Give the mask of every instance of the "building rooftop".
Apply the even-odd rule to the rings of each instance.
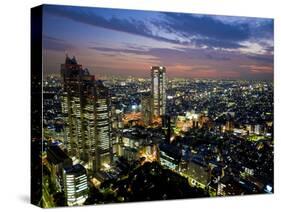
[[[51,162],[52,164],[56,164],[63,163],[67,160],[68,160],[72,161],[71,160],[67,155],[59,146],[55,145],[50,145],[49,147],[48,145],[47,152],[47,157],[50,163]]]
[[[74,175],[78,174],[80,175],[82,173],[86,174],[86,169],[80,164],[75,164],[77,165],[72,165],[74,166],[64,168],[65,172],[68,174],[74,174]]]
[[[163,151],[164,152],[171,157],[172,157],[179,160],[180,159],[182,154],[180,149],[176,146],[171,144],[165,143],[161,143],[159,146],[160,151]]]

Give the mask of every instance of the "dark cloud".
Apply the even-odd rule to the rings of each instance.
[[[163,41],[174,43],[179,43],[178,41],[158,36],[152,34],[152,32],[146,25],[143,21],[132,19],[133,18],[127,19],[120,19],[116,17],[112,17],[108,19],[94,13],[92,9],[80,7],[79,8],[75,7],[68,6],[60,7],[49,5],[45,6],[45,11],[48,13],[63,17],[79,22],[90,25],[104,28],[119,31],[142,36],[158,40]]]
[[[62,39],[61,39],[46,35],[43,35],[43,45],[44,49],[59,51],[63,51],[72,50],[76,48],[71,44],[67,42]]]
[[[188,49],[182,49],[182,48],[178,50],[177,49],[157,48],[152,48],[145,50],[146,49],[135,48],[131,49],[123,48],[117,48],[99,47],[89,47],[89,49],[95,50],[103,52],[108,52],[125,53],[150,56],[156,57],[160,59],[162,59],[162,61],[166,63],[169,61],[172,61],[169,64],[175,63],[183,58],[187,58],[187,56],[190,60],[193,56],[189,56],[189,54]]]
[[[273,64],[274,59],[273,55],[248,55],[247,57],[250,59],[254,60],[258,62],[263,63]]]
[[[240,42],[247,41],[251,41],[260,43],[261,40],[273,40],[273,19],[264,19],[250,18],[243,22],[223,22],[222,20],[216,19],[217,16],[196,15],[181,13],[177,13],[163,12],[164,21],[152,21],[160,29],[165,31],[169,33],[174,33],[179,35],[184,39],[188,39],[198,47],[206,46],[209,48],[237,49],[243,47]],[[269,46],[266,44],[261,45],[265,48]]]
[[[46,35],[43,35],[43,39],[48,40],[50,40],[56,42],[64,42],[64,40],[59,38],[54,37]]]
[[[195,46],[201,47],[208,46],[206,47],[213,48],[230,49],[235,49],[240,48],[245,46],[242,45],[231,41],[221,40],[214,39],[208,38],[204,39],[194,39],[194,41],[193,42],[197,45]]]
[[[130,53],[142,55],[146,55],[150,52],[148,51],[147,51],[140,49],[127,49],[117,48],[119,49],[114,48],[100,47],[89,47],[89,49],[105,52],[110,52],[125,53]]]
[[[175,44],[180,44],[185,45],[191,43],[184,41],[180,41],[176,39],[171,39],[166,37],[160,36],[153,34],[149,27],[142,21],[133,19],[120,19],[116,17],[112,17],[107,19],[94,13],[88,8],[78,8],[69,6],[67,7],[54,7],[48,5],[46,8],[46,12],[59,16],[63,17],[86,24],[99,27],[105,28],[137,35],[142,36],[160,41],[167,42]],[[227,42],[220,40],[216,40],[220,38],[219,36],[218,38],[214,39],[207,38],[194,40],[194,42],[199,47],[203,45],[207,45],[211,47],[232,48],[237,48],[240,46],[232,42]],[[188,32],[183,28],[178,29],[179,26],[168,22],[164,21],[158,24],[158,28],[161,24],[161,26],[165,31],[173,30],[173,33],[177,34],[178,33],[185,34]],[[194,32],[192,28],[189,28],[189,33],[193,34]],[[157,23],[152,21],[155,25]],[[217,28],[216,31],[220,31]],[[196,25],[198,23],[193,23]]]
[[[212,60],[222,61],[226,61],[231,60],[231,57],[226,56],[217,54],[218,55],[214,54],[205,54],[206,58]]]
[[[178,13],[162,13],[166,16],[166,21],[159,23],[163,28],[170,32],[174,32],[186,36],[194,35],[206,37],[218,40],[241,41],[245,40],[249,38],[250,34],[249,26],[246,24],[233,25],[224,23],[209,16],[195,16],[190,14]]]
[[[274,20],[272,19],[263,19],[263,22],[262,22],[258,24],[257,23],[253,26],[251,28],[251,36],[258,41],[259,39],[272,40],[273,40]]]
[[[264,50],[268,52],[269,53],[273,53],[274,51],[274,47],[273,46],[269,46],[264,49]]]
[[[152,57],[157,58],[163,63],[161,64],[170,65],[174,65],[179,63],[181,64],[185,64],[187,59],[189,60],[192,59],[198,59],[222,61],[226,61],[231,60],[232,53],[226,53],[228,52],[223,53],[219,53],[212,50],[206,50],[202,51],[194,49],[184,48],[175,49],[159,48],[153,48],[147,49],[136,47],[131,47],[130,49],[126,48],[118,48],[98,47],[89,47],[89,49],[96,50],[104,53],[123,53],[141,55],[151,56]],[[110,55],[113,56],[112,54]]]
[[[85,7],[75,7],[69,6],[59,7],[50,5],[46,5],[45,12],[70,19],[79,22],[90,25],[104,28],[132,34],[142,36],[160,41],[168,42],[174,44],[188,45],[192,43],[199,47],[207,46],[209,48],[238,49],[243,46],[239,42],[245,41],[258,34],[260,37],[272,34],[273,26],[271,21],[256,26],[256,28],[250,27],[250,25],[246,23],[239,23],[235,24],[225,23],[211,16],[198,16],[182,13],[171,13],[167,12],[161,13],[163,16],[161,20],[150,19],[150,28],[146,22],[132,18],[118,18],[114,16],[107,18],[97,14],[93,9]],[[151,28],[151,24],[160,30],[177,35],[182,38],[181,40],[175,37],[171,38],[166,36],[161,36],[152,32]]]
[[[117,55],[113,53],[102,53],[102,55],[109,57],[115,57]]]

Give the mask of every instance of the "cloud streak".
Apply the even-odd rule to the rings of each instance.
[[[162,19],[159,20],[151,19],[149,23],[144,21],[131,18],[126,19],[118,18],[114,16],[106,18],[100,15],[97,15],[94,11],[89,8],[66,6],[68,7],[62,7],[46,6],[46,12],[48,13],[73,20],[82,23],[97,27],[100,27],[113,30],[149,38],[159,41],[168,42],[173,44],[188,45],[194,44],[198,47],[220,48],[225,49],[237,49],[243,47],[243,46],[240,42],[250,39],[253,34],[252,30],[262,37],[261,28],[264,29],[270,30],[272,23],[264,24],[253,29],[247,23],[233,24],[228,24],[216,19],[211,16],[195,16],[190,14],[178,13],[158,13],[162,15]],[[158,32],[152,32],[156,30],[177,35],[172,38],[167,36],[160,36]]]
[[[150,65],[166,65],[171,76],[204,77],[247,78],[255,77],[268,79],[272,79],[273,63],[273,20],[265,19],[202,15],[198,15],[174,13],[150,12],[79,7],[46,5],[44,9],[45,17],[52,17],[46,23],[46,33],[43,38],[44,48],[52,51],[48,53],[67,51],[71,52],[78,51],[83,65],[98,67],[103,71],[112,72],[119,71],[123,73],[144,70],[148,70]],[[55,65],[51,65],[54,71]]]
[[[74,50],[75,48],[75,46],[69,43],[62,39],[56,38],[51,36],[43,35],[43,48],[50,50],[59,51],[63,51],[65,52],[69,50]]]

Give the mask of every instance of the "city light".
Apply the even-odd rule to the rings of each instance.
[[[75,9],[75,7],[58,9],[54,6],[46,6],[49,12],[44,15],[51,16],[44,23],[44,31],[43,48],[39,53],[45,52],[48,57],[42,57],[44,64],[42,78],[37,82],[35,77],[32,83],[33,89],[42,86],[39,102],[32,102],[32,106],[41,106],[31,113],[39,112],[42,119],[32,124],[33,128],[31,148],[33,156],[39,159],[40,167],[36,167],[32,181],[36,188],[32,192],[42,191],[42,195],[36,199],[36,204],[42,207],[72,206],[154,200],[179,199],[199,197],[227,196],[251,194],[270,194],[274,192],[274,92],[271,36],[273,31],[263,34],[260,27],[272,21],[244,18],[232,25],[227,17],[179,15],[148,12],[145,20],[143,13],[115,10],[84,8]],[[248,54],[251,47],[246,45],[248,41],[257,42],[262,37],[270,40],[258,45],[263,46],[265,53],[259,52]],[[74,56],[66,54],[64,59],[58,60],[63,57],[63,48],[69,48],[69,52],[79,48],[79,55]],[[156,13],[159,23],[157,36],[149,31],[155,24]],[[92,43],[89,49],[89,38],[97,38]],[[39,91],[33,90],[32,94],[37,97]],[[90,20],[96,20],[89,25],[85,26]],[[150,43],[155,39],[162,42]],[[94,26],[95,36],[90,28]],[[57,20],[54,28],[52,20]],[[241,48],[241,40],[246,44]],[[192,48],[185,43],[193,43]],[[80,42],[74,41],[77,35]],[[62,29],[69,29],[66,34]],[[273,27],[269,24],[265,29]],[[167,31],[172,35],[167,37]]]
[[[132,105],[132,110],[136,110],[138,106],[136,105]]]

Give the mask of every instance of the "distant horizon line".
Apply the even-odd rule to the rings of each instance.
[[[251,79],[233,78],[209,78],[191,77],[171,77],[167,76],[168,79],[171,80],[179,79],[190,80],[199,80],[218,81],[272,81],[273,83],[274,79]],[[139,79],[150,79],[150,76],[145,77],[129,75],[122,75],[104,74],[100,74],[96,73],[98,74],[90,74],[101,78],[116,78],[121,80],[130,78]],[[60,73],[48,73],[47,75],[43,73],[43,79],[44,79],[52,76],[61,78]]]

